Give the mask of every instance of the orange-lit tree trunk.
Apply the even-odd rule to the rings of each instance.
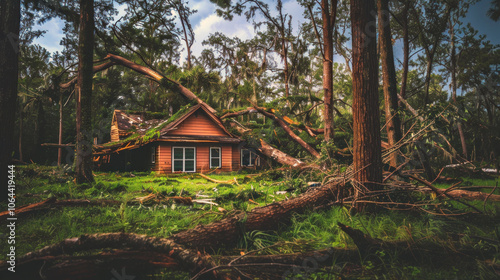
[[[402,75],[401,82],[400,94],[403,99],[406,99],[406,92],[408,76],[409,68],[409,42],[410,44],[409,37],[409,32],[408,27],[409,29],[408,17],[409,3],[405,1],[403,12],[402,24],[403,32],[403,71]],[[400,102],[397,103],[401,106]]]
[[[383,77],[384,104],[386,121],[386,128],[389,145],[392,147],[402,138],[401,128],[401,122],[399,117],[398,108],[397,86],[393,52],[391,31],[390,24],[390,16],[388,0],[377,0],[378,16],[378,20],[379,40]],[[397,153],[392,153],[390,159],[390,165],[394,167],[398,167]]]
[[[63,119],[63,96],[62,91],[60,91],[59,100],[59,124],[58,143],[60,145],[62,145],[62,139]],[[58,166],[61,166],[62,160],[62,147],[59,147],[58,150]]]
[[[352,54],[353,104],[352,108],[353,114],[353,163],[355,171],[354,179],[369,190],[375,189],[382,178],[382,164],[381,159],[379,110],[378,87],[378,66],[376,32],[376,7],[374,1],[355,0],[351,0],[352,47]],[[359,197],[365,188],[359,186],[356,190],[356,195]]]
[[[324,46],[323,63],[323,79],[324,101],[324,109],[325,141],[333,140],[334,134],[333,109],[333,61],[334,47],[333,34],[335,26],[337,4],[337,0],[333,0],[330,6],[329,0],[322,0],[321,6],[323,25],[323,42]]]
[[[77,136],[76,159],[76,179],[77,183],[93,182],[92,165],[92,150],[91,117],[92,84],[93,72],[93,55],[94,33],[94,0],[80,0],[80,20],[79,43],[78,58],[79,56],[77,95],[77,105],[76,128]]]

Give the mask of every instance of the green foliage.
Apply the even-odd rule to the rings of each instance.
[[[294,197],[304,192],[308,181],[321,181],[326,174],[308,173],[293,171],[268,170],[257,175],[242,173],[212,174],[211,177],[222,181],[237,180],[238,184],[219,184],[210,182],[193,174],[156,175],[145,172],[135,173],[96,173],[96,184],[74,185],[71,175],[58,168],[35,165],[18,167],[19,187],[16,192],[20,205],[37,202],[53,196],[59,199],[111,199],[121,201],[118,206],[70,207],[47,209],[19,219],[17,234],[24,242],[17,247],[19,255],[71,237],[100,232],[129,232],[153,236],[166,237],[186,229],[216,221],[240,211],[249,211],[255,207]],[[500,227],[491,221],[498,220],[500,213],[498,205],[487,202],[485,206],[487,216],[457,216],[452,219],[418,212],[383,210],[372,214],[364,213],[352,214],[348,208],[340,206],[293,215],[288,223],[284,219],[276,232],[245,230],[245,218],[239,222],[241,233],[236,252],[258,250],[257,254],[281,254],[301,252],[332,247],[339,248],[354,247],[352,239],[337,227],[337,222],[359,229],[373,237],[388,242],[398,241],[423,243],[443,249],[478,250],[486,254],[500,257],[500,248],[497,243],[487,240],[500,240]],[[445,268],[433,266],[433,255],[426,259],[406,260],[400,257],[400,251],[382,250],[355,263],[347,263],[336,260],[328,267],[301,274],[304,279],[327,279],[337,275],[347,279],[372,278],[407,279],[430,279],[469,278],[489,279],[493,274],[490,266],[482,262],[457,263]],[[195,203],[192,207],[168,202],[135,205],[127,202],[151,193],[167,197],[179,195],[193,197],[197,194],[208,195],[225,211],[217,211],[216,207]],[[482,178],[467,177],[462,179],[470,184],[497,185],[498,178]],[[464,205],[448,201],[437,202],[450,209],[465,209]],[[0,246],[0,253],[4,254],[8,248],[4,244]],[[477,207],[483,209],[483,202],[471,202]],[[425,200],[430,198],[422,195],[411,199]],[[218,252],[233,255],[233,250]],[[445,188],[451,185],[435,184],[439,187]],[[393,196],[402,201],[409,198]],[[289,190],[284,195],[275,192]],[[449,243],[451,239],[459,242]],[[430,204],[428,209],[435,207]]]
[[[251,250],[262,249],[267,247],[275,243],[277,238],[274,234],[256,230],[249,232],[245,232],[243,236],[240,240],[237,247],[248,251]]]

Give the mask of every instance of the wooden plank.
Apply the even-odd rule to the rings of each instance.
[[[240,156],[241,158],[240,152],[241,154],[241,150],[238,145],[233,145],[232,148],[232,170],[239,170],[240,168],[241,160]]]
[[[195,136],[199,135],[222,136],[228,136],[224,131],[207,116],[205,112],[199,111],[190,116],[180,124],[176,127],[178,128],[169,132],[168,131],[168,135],[191,135]]]

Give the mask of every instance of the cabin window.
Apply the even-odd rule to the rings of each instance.
[[[210,168],[220,168],[221,166],[221,148],[219,147],[211,147],[210,150]]]
[[[155,163],[156,157],[156,147],[152,147],[151,150],[151,163]]]
[[[172,147],[172,172],[195,172],[196,160],[196,149],[193,147]]]
[[[244,166],[249,166],[260,165],[260,162],[257,154],[254,152],[248,149],[242,149],[241,152],[241,165]]]

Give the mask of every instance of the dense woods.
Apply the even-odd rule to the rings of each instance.
[[[355,279],[377,275],[413,279],[409,270],[393,275],[388,272],[397,263],[382,254],[400,254],[405,270],[412,257],[422,261],[428,253],[432,260],[451,258],[453,249],[461,253],[452,260],[458,263],[476,263],[462,268],[477,279],[500,275],[498,182],[500,165],[500,45],[471,23],[470,10],[485,1],[469,0],[329,0],[315,1],[207,0],[200,3],[210,6],[219,19],[229,25],[236,18],[244,18],[252,31],[248,39],[223,33],[195,34],[201,22],[194,4],[183,0],[90,0],[68,1],[36,0],[0,0],[0,169],[6,179],[9,165],[21,166],[21,201],[27,201],[20,211],[28,219],[55,209],[120,208],[118,215],[123,223],[118,230],[77,231],[81,236],[60,236],[46,248],[34,247],[18,256],[18,264],[36,272],[41,262],[52,261],[47,273],[56,279],[72,270],[81,273],[94,262],[101,264],[81,279],[92,279],[114,267],[113,260],[142,260],[129,266],[137,274],[174,267],[198,279],[257,279],[261,268],[265,279],[305,279],[309,276]],[[113,111],[131,112],[146,119],[175,119],[181,111],[194,104],[202,104],[245,148],[262,160],[262,166],[243,169],[219,180],[203,175],[185,175],[189,181],[200,176],[212,183],[208,199],[193,186],[158,191],[177,179],[152,172],[139,186],[125,188],[119,183],[137,176],[127,168],[125,175],[111,175],[100,170],[97,150],[107,145],[119,153],[122,149],[159,139],[160,131],[139,136],[140,124],[129,132],[133,137],[109,144]],[[133,230],[125,220],[127,204],[142,207],[143,202],[163,205],[166,210],[203,204],[203,213],[184,225],[173,225],[175,229],[160,233],[144,225]],[[408,239],[387,239],[362,224],[365,218],[387,215],[397,221],[401,211],[422,228],[430,226],[421,221],[431,218],[437,224],[457,219],[462,223],[450,235],[436,234],[446,242],[413,239],[411,226],[397,229]],[[316,244],[314,232],[308,238],[288,232],[299,220],[320,215],[327,220],[331,212],[339,217],[329,221],[341,238]],[[39,25],[55,19],[63,25],[62,51],[51,52],[36,41],[54,30],[40,30]],[[498,26],[500,1],[493,0],[482,14]],[[1,179],[2,211],[7,210],[9,181]],[[68,254],[109,248],[117,251],[91,253],[95,259]],[[311,273],[296,270],[312,258],[317,266]],[[470,178],[488,180],[488,185],[463,182]],[[477,232],[464,232],[468,222],[478,227]],[[442,277],[438,269],[419,276]],[[402,252],[406,246],[415,250],[414,257]],[[301,18],[286,6],[300,7]],[[358,228],[344,225],[348,221],[359,221]],[[0,262],[0,273],[6,273],[7,262]],[[7,212],[0,214],[2,223],[7,218]],[[428,271],[415,264],[420,274]],[[483,243],[466,243],[477,238]],[[340,271],[335,259],[343,263]],[[379,271],[370,266],[385,267]],[[195,48],[200,40],[202,49]]]

